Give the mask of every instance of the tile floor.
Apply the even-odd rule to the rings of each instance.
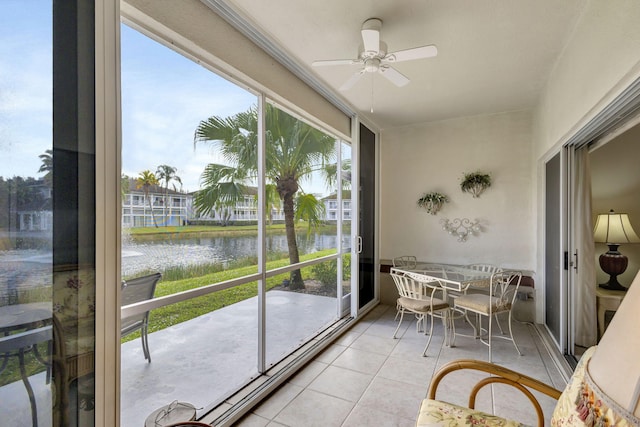
[[[427,337],[416,332],[414,321],[406,318],[398,334],[399,339],[393,339],[395,307],[381,305],[375,308],[337,341],[241,420],[238,426],[321,426],[325,427],[386,426],[413,426],[421,400],[425,397],[431,376],[443,363],[460,358],[488,359],[488,347],[471,338],[458,336],[454,347],[443,346],[443,325],[436,323],[434,335],[426,357],[421,356]],[[511,341],[494,340],[493,361],[546,382],[561,390],[566,385],[532,324],[514,322],[514,334],[523,354],[519,357]],[[480,392],[476,407],[487,412],[494,412],[531,425],[536,423],[535,414],[527,399],[503,385],[495,385]],[[456,372],[448,376],[440,385],[437,398],[465,405],[476,374]],[[537,394],[548,419],[555,404],[555,400]],[[471,332],[468,326],[459,320],[455,327],[460,331]]]

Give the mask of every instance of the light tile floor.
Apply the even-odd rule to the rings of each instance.
[[[421,400],[425,397],[432,374],[446,362],[461,358],[488,360],[488,347],[473,338],[457,336],[454,348],[444,346],[442,323],[436,323],[434,335],[426,357],[421,356],[427,337],[416,332],[415,321],[406,317],[396,339],[391,338],[395,327],[395,307],[381,305],[375,308],[343,336],[241,420],[238,426],[321,426],[325,427],[388,426],[413,426]],[[562,390],[565,384],[533,325],[514,322],[514,334],[523,355],[519,356],[510,341],[494,340],[493,361],[531,376]],[[531,425],[536,423],[535,413],[527,399],[503,385],[495,385],[480,392],[476,407],[487,412],[494,412]],[[479,374],[456,372],[444,379],[438,390],[438,398],[466,406],[469,391]],[[545,413],[549,418],[555,404],[553,399],[537,394]],[[455,326],[459,332],[471,333],[470,327],[459,320]]]

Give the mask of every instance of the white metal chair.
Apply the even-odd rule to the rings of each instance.
[[[466,266],[469,268],[478,271],[490,273],[494,273],[503,270],[499,267],[494,265],[488,264],[471,264]]]
[[[519,355],[522,355],[513,337],[512,330],[512,309],[522,277],[522,273],[518,271],[498,271],[492,275],[490,289],[488,295],[475,293],[462,295],[453,300],[455,309],[476,314],[477,331],[483,331],[481,322],[482,316],[488,317],[488,324],[486,340],[481,336],[481,341],[489,347],[489,361],[492,361],[491,345],[493,336],[492,331],[492,325],[494,317],[499,314],[504,313],[508,313],[509,336],[500,335],[495,337],[506,339],[512,341]]]
[[[400,316],[396,330],[394,331],[393,338],[397,338],[397,333],[402,323],[405,312],[414,313],[417,319],[417,331],[420,331],[420,324],[422,326],[424,333],[430,335],[423,352],[425,357],[433,335],[434,318],[443,318],[445,326],[445,342],[447,338],[448,329],[453,326],[449,317],[450,306],[444,299],[436,296],[438,292],[442,293],[443,291],[438,280],[427,277],[418,273],[413,273],[409,272],[402,274],[391,272],[391,275],[396,285],[400,297],[398,301]],[[431,316],[429,332],[427,332],[426,323],[426,316]]]
[[[417,259],[415,256],[405,255],[406,256],[401,256],[393,258],[392,263],[394,268],[415,269],[417,265]],[[401,308],[399,303],[397,299],[396,308],[396,314],[393,320],[397,320],[398,316],[401,312]]]
[[[397,257],[392,260],[393,264],[393,267],[402,268],[415,269],[417,265],[417,260],[415,256],[401,256]]]
[[[482,272],[489,273],[493,274],[494,273],[502,271],[502,268],[495,265],[478,263],[479,264],[473,264],[467,265],[468,268]],[[501,334],[504,334],[504,332],[499,321],[497,315],[495,318],[496,322]]]

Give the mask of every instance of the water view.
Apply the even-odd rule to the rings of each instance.
[[[122,276],[132,276],[143,271],[153,270],[162,271],[169,267],[184,266],[216,262],[225,263],[257,255],[257,248],[258,242],[255,236],[212,237],[190,238],[178,238],[170,240],[156,240],[141,242],[135,242],[128,236],[123,238],[122,255]],[[307,236],[306,233],[300,233],[297,238],[300,255],[337,247],[337,238],[335,234],[328,234],[314,233]],[[267,236],[266,243],[267,251],[281,253],[286,259],[287,249],[286,235],[282,234]],[[349,242],[349,237],[345,236],[342,242]]]
[[[127,234],[123,235],[122,253],[122,276],[130,277],[142,272],[151,270],[162,271],[167,268],[219,262],[224,264],[237,260],[257,255],[257,240],[255,236],[232,236],[189,238],[178,238],[136,242]],[[13,249],[0,252],[0,283],[6,284],[0,291],[0,297],[12,295],[21,290],[32,289],[36,287],[51,285],[51,251],[46,249]],[[314,233],[309,235],[300,232],[297,238],[300,255],[337,247],[337,238],[335,234]],[[281,234],[267,236],[266,243],[267,251],[271,253],[282,253],[286,259],[287,249],[286,236]],[[348,245],[349,236],[345,236],[342,241]]]

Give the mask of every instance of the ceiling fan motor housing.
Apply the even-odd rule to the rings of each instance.
[[[364,69],[366,72],[373,73],[378,71],[380,67],[381,61],[379,58],[375,57],[371,58],[369,58],[365,59],[364,65]]]

